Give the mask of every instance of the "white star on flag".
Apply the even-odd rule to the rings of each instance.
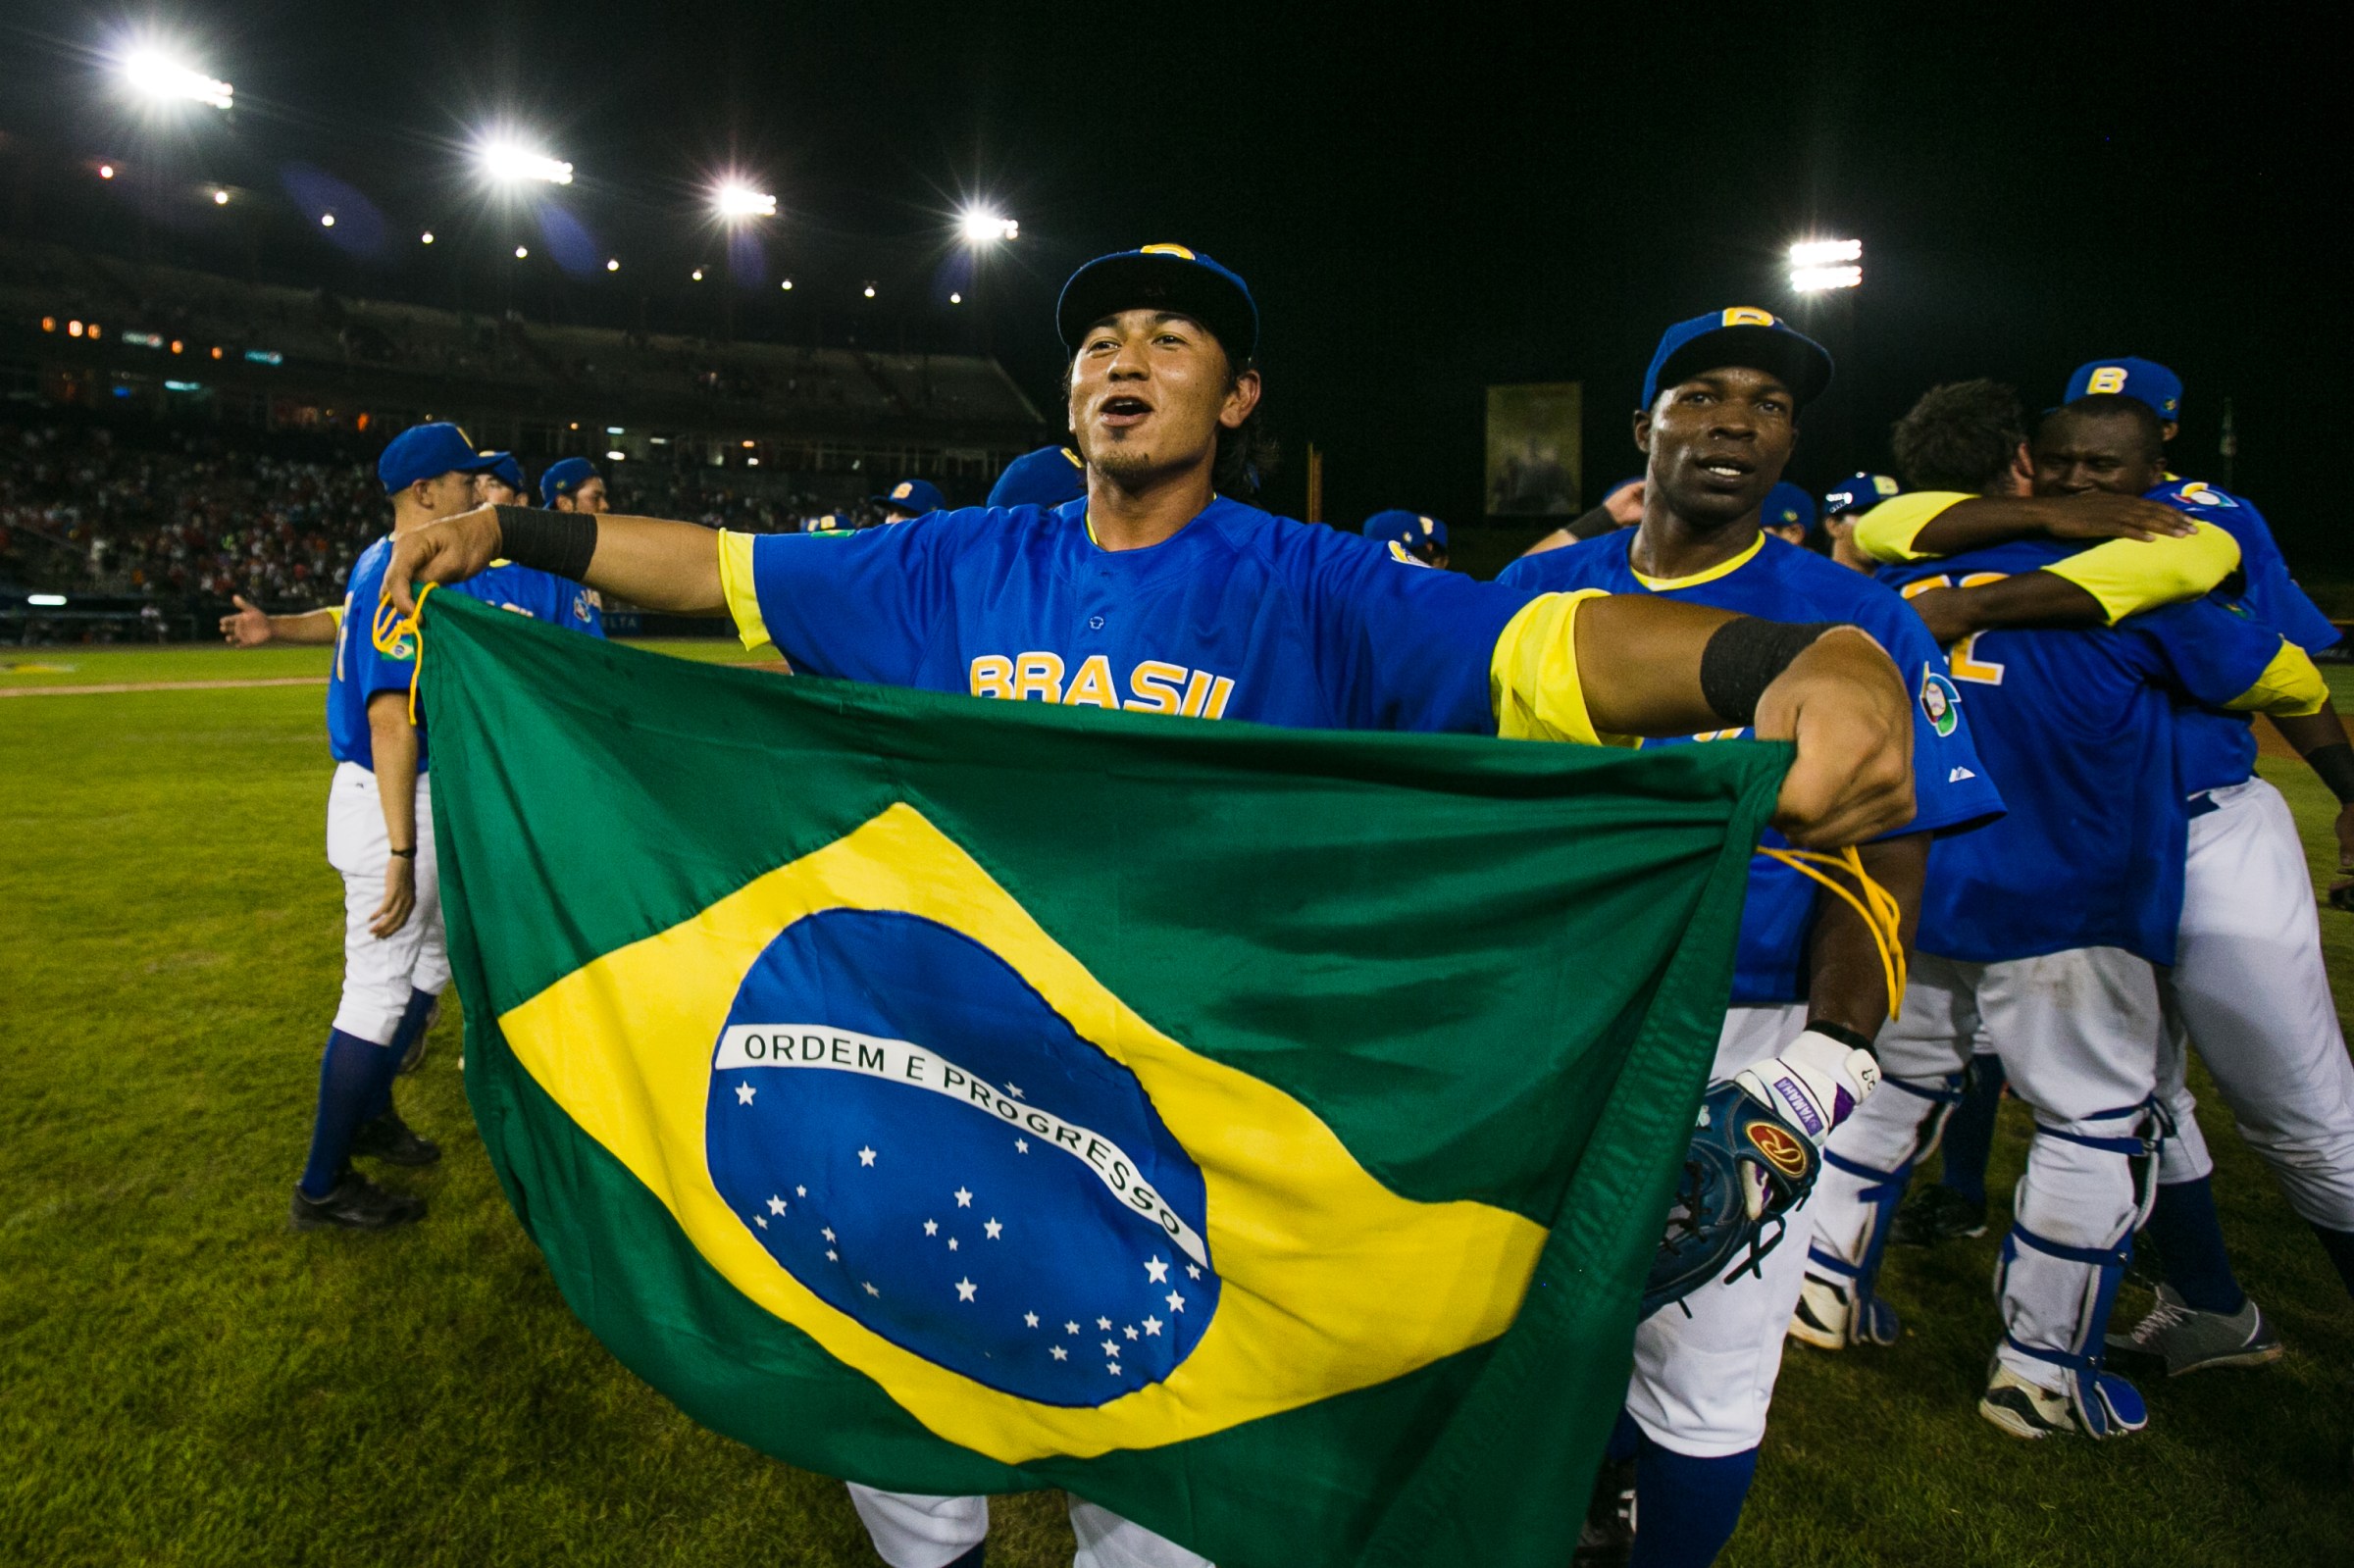
[[[1120,1375],[1121,1369],[1117,1363],[1110,1363],[1106,1365],[1106,1372],[1115,1376]]]
[[[1181,1295],[1173,1290],[1165,1298],[1170,1309],[1174,1313],[1181,1313],[1184,1309],[1184,1301]]]
[[[1025,1317],[1026,1326],[1035,1329],[1040,1325],[1040,1317],[1034,1312],[1026,1312]]]
[[[1026,1138],[1016,1138],[1015,1146],[1018,1153],[1027,1154],[1029,1146]]]
[[[876,1152],[871,1147],[863,1147],[857,1152],[862,1167],[871,1167],[875,1164]]]
[[[957,1283],[955,1287],[959,1301],[971,1301],[975,1299],[977,1288],[968,1278]]]
[[[1080,1331],[1080,1325],[1075,1321],[1070,1321],[1065,1323],[1065,1334],[1076,1336]]]
[[[1143,1323],[1144,1330],[1148,1336],[1155,1337],[1159,1336],[1162,1326],[1161,1322],[1157,1318],[1149,1316]]]
[[[1139,1330],[1135,1325],[1124,1326],[1123,1333],[1125,1338],[1132,1342],[1139,1339]]]
[[[1024,1098],[1024,1091],[1018,1087],[1009,1082],[1006,1086],[1008,1094],[1015,1099]]]
[[[870,1282],[863,1284],[863,1288],[870,1296],[879,1296],[879,1290]]]
[[[1198,1265],[1189,1264],[1186,1271],[1190,1280],[1199,1281],[1201,1277],[1201,1271]]]
[[[754,1216],[754,1222],[760,1229],[764,1230],[768,1228],[766,1218],[759,1216]]]
[[[807,1189],[805,1186],[796,1186],[796,1196],[806,1198]]]
[[[821,1230],[821,1234],[824,1239],[830,1242],[836,1241],[838,1239],[833,1231],[828,1227]]]
[[[788,1205],[780,1195],[772,1195],[767,1204],[770,1214],[781,1215],[787,1212]]]
[[[736,1087],[738,1099],[740,1106],[746,1106],[753,1103],[756,1090],[749,1083],[740,1083]]]
[[[999,1239],[1003,1228],[1001,1223],[993,1218],[985,1222],[985,1234],[987,1239]]]
[[[937,1222],[929,1219],[924,1223],[924,1234],[929,1238],[937,1235],[938,1231]]]
[[[1100,1317],[1097,1321],[1097,1326],[1099,1330],[1107,1331],[1113,1326],[1108,1318]]]
[[[947,1241],[947,1248],[952,1251],[959,1249],[959,1241],[956,1238],[950,1237]]]
[[[1168,1265],[1164,1260],[1154,1257],[1143,1265],[1148,1275],[1150,1283],[1166,1283]]]
[[[826,1254],[828,1261],[839,1261],[839,1255],[837,1249],[829,1248]]]
[[[1049,1347],[1049,1354],[1055,1360],[1060,1361],[1067,1360],[1067,1353],[1065,1349],[1057,1344]]]
[[[953,1195],[959,1208],[970,1208],[972,1194],[966,1189],[960,1187]]]
[[[1119,1347],[1116,1342],[1108,1340],[1102,1342],[1102,1348],[1106,1355],[1116,1359],[1119,1353]]]

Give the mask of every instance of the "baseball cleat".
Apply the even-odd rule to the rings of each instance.
[[[1635,1461],[1631,1458],[1613,1461],[1606,1458],[1599,1470],[1589,1507],[1572,1559],[1572,1568],[1623,1568],[1630,1558],[1635,1535]]]
[[[354,1134],[350,1148],[352,1156],[381,1159],[390,1164],[413,1168],[431,1165],[440,1158],[441,1152],[437,1144],[416,1133],[406,1125],[395,1109],[362,1123]]]
[[[1941,1185],[1929,1185],[1914,1194],[1902,1206],[1891,1224],[1889,1239],[1893,1243],[1910,1246],[1930,1247],[1951,1239],[1983,1237],[1988,1229],[1984,1199],[1973,1201]]]
[[[290,1228],[299,1231],[332,1228],[362,1230],[386,1230],[422,1219],[426,1208],[423,1198],[383,1189],[348,1170],[332,1191],[323,1198],[313,1200],[296,1188],[291,1201]]]
[[[1978,1407],[1981,1416],[2014,1438],[2033,1440],[2056,1434],[2072,1434],[2079,1429],[2066,1393],[2033,1385],[1998,1362]]]
[[[2177,1377],[2205,1368],[2258,1366],[2280,1358],[2284,1346],[2251,1296],[2236,1313],[2226,1314],[2190,1308],[2169,1285],[2157,1286],[2158,1304],[2128,1333],[2108,1335],[2105,1354],[2120,1365],[2155,1370],[2160,1363],[2169,1377]]]
[[[1901,1324],[1891,1304],[1875,1296],[1857,1303],[1851,1300],[1850,1287],[1810,1272],[1806,1277],[1788,1333],[1809,1344],[1826,1350],[1839,1350],[1850,1344],[1894,1345],[1901,1336]]]

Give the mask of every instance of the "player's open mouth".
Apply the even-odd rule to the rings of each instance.
[[[1704,473],[1713,478],[1731,481],[1743,478],[1755,472],[1752,466],[1739,460],[1726,458],[1710,458],[1699,460],[1696,465]]]
[[[1099,407],[1099,417],[1101,424],[1113,428],[1127,428],[1140,423],[1153,411],[1151,405],[1143,398],[1129,395],[1122,395],[1106,399]]]

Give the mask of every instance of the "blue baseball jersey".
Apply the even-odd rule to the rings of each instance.
[[[387,623],[395,613],[382,601],[383,580],[391,555],[391,539],[386,537],[370,546],[351,570],[327,695],[331,753],[336,762],[352,761],[373,771],[373,739],[367,716],[368,699],[381,690],[408,691],[415,665],[415,637],[404,636],[395,652],[385,653],[375,647],[374,630],[380,619]],[[463,593],[500,608],[598,637],[605,635],[598,608],[584,585],[538,570],[501,561],[469,581],[436,590]],[[428,771],[428,745],[423,723],[418,726],[419,772]]]
[[[1148,548],[1106,552],[1089,535],[1084,498],[1058,507],[961,508],[839,539],[788,534],[728,537],[749,551],[749,585],[767,635],[798,672],[956,693],[1315,728],[1495,733],[1489,668],[1497,638],[1533,594],[1436,571],[1357,535],[1299,524],[1228,499],[1215,500],[1168,540]]]
[[[2251,503],[2197,481],[2171,481],[2146,495],[2223,529],[2236,539],[2241,549],[2242,603],[2256,617],[2310,653],[2317,653],[2342,640],[2337,630],[2294,581],[2265,520]],[[2188,794],[2240,784],[2252,775],[2258,750],[2250,717],[2192,707],[2182,712],[2176,729],[2183,787]]]
[[[327,712],[331,753],[336,762],[353,762],[373,772],[373,739],[367,713],[369,698],[381,691],[408,692],[415,668],[416,640],[405,635],[394,652],[383,652],[375,646],[374,629],[380,618],[388,623],[394,612],[381,600],[384,573],[390,558],[393,542],[388,535],[373,543],[357,560],[348,578],[344,612],[338,628],[327,697]],[[428,770],[427,739],[420,726],[418,763],[420,774]]]
[[[579,582],[502,559],[468,582],[450,586],[496,607],[522,614],[553,626],[600,637],[605,634],[599,606],[591,590]]]
[[[1959,960],[1992,962],[2092,946],[2121,946],[2160,965],[2173,963],[2181,903],[2187,817],[2176,767],[2178,700],[2220,706],[2247,692],[2280,649],[2277,632],[2215,599],[2198,599],[2127,618],[2111,630],[1990,630],[1955,645],[1950,668],[1970,706],[1978,748],[2002,784],[2009,812],[1980,832],[1934,844],[1923,897],[1920,948]],[[1883,582],[1948,584],[1969,574],[2012,575],[2041,568],[2075,548],[2041,540],[2021,540],[1953,557],[1882,569]]]
[[[1954,832],[1984,822],[2005,808],[1980,757],[1942,654],[1917,614],[1891,589],[1805,549],[1764,534],[1751,549],[1718,569],[1682,580],[1650,580],[1634,572],[1629,555],[1638,531],[1622,530],[1585,542],[1523,558],[1507,569],[1500,582],[1541,591],[1600,588],[1616,593],[1652,592],[1716,608],[1787,622],[1836,621],[1857,624],[1880,641],[1916,692],[1914,767],[1918,808],[1914,823],[1899,832]],[[1817,897],[1817,885],[1780,863],[1761,857],[1752,862],[1732,992],[1736,1004],[1763,1004],[1805,1000],[1808,993],[1808,943]],[[1737,729],[1691,738],[1728,738],[1749,733]],[[1788,841],[1768,829],[1765,842],[1781,847]]]

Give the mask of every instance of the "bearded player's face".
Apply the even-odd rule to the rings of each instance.
[[[1183,315],[1140,309],[1109,317],[1089,329],[1073,362],[1068,413],[1070,428],[1090,468],[1116,481],[1205,466],[1213,460],[1218,430],[1239,428],[1258,399],[1256,372],[1234,376],[1221,344],[1203,325]]]
[[[1663,391],[1651,409],[1636,415],[1636,444],[1649,454],[1648,480],[1677,516],[1695,523],[1728,523],[1758,511],[1767,491],[1777,482],[1796,441],[1795,400],[1785,383],[1766,372],[1740,367],[1724,367],[1696,375]]]

